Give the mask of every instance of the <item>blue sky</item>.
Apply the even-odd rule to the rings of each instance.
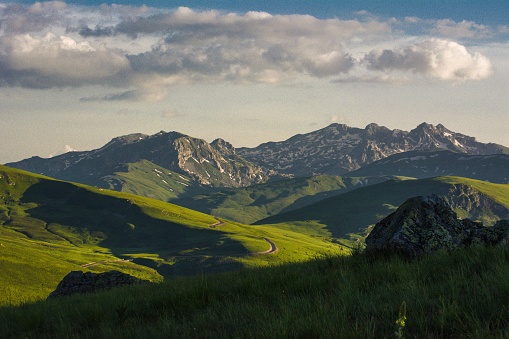
[[[110,1],[96,0],[73,0],[65,3],[86,6],[118,3],[135,6],[141,6],[145,5],[158,8],[163,8],[184,6],[197,9],[216,9],[235,12],[264,11],[274,14],[308,14],[320,18],[329,18],[335,16],[346,18],[351,17],[352,13],[362,10],[367,10],[381,16],[394,17],[414,16],[427,19],[448,18],[456,21],[469,20],[497,25],[507,24],[509,12],[509,0],[489,0],[485,1],[473,0],[391,0],[387,1],[367,0],[344,0],[338,1],[332,0],[326,1],[320,0],[308,1],[296,0],[269,0],[261,1],[221,0],[209,1],[189,0],[185,1],[151,0]],[[25,4],[31,4],[35,2],[22,0],[13,2]]]
[[[74,149],[83,150],[98,148],[115,136],[139,132],[148,134],[174,130],[210,141],[220,136],[238,147],[285,139],[295,134],[309,132],[336,122],[358,127],[374,122],[388,127],[409,130],[421,123],[443,124],[451,130],[476,137],[480,141],[509,145],[507,130],[509,122],[509,1],[365,1],[230,1],[123,1],[122,5],[101,1],[35,2],[0,2],[0,120],[0,164],[36,155],[46,157]]]

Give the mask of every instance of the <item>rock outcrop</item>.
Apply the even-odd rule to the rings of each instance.
[[[509,242],[509,220],[501,220],[491,227],[485,227],[482,223],[474,222],[468,219],[460,220],[444,198],[436,195],[428,196],[412,198],[403,203],[397,210],[376,224],[366,240],[366,253],[380,252],[389,253],[397,252],[406,256],[413,257],[441,250],[451,250],[475,244],[480,245],[494,245]]]
[[[94,293],[101,290],[105,290],[120,286],[131,285],[135,285],[149,282],[118,271],[114,270],[102,273],[97,273],[77,271],[73,271],[66,275],[58,285],[54,291],[49,295],[47,299],[52,299],[57,297],[88,293]]]

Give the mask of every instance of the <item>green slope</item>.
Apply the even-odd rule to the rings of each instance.
[[[243,223],[253,223],[259,220],[279,213],[296,209],[329,197],[343,193],[364,185],[383,181],[387,179],[383,177],[371,178],[345,177],[322,175],[290,179],[255,185],[249,187],[225,190],[208,194],[203,194],[172,200],[177,204],[207,213]]]
[[[125,164],[119,167],[115,173],[101,178],[102,187],[114,190],[143,196],[164,201],[173,200],[180,196],[192,195],[209,191],[211,188],[200,185],[194,180],[187,175],[169,170],[153,163],[147,160],[141,160],[140,162]]]
[[[330,243],[326,234],[321,237],[310,237],[290,231],[282,233],[269,227],[255,227],[224,221],[220,222],[214,217],[182,207],[160,201],[134,195],[89,187],[84,185],[58,181],[0,165],[0,261],[3,273],[0,277],[1,292],[0,303],[16,303],[46,297],[63,276],[72,270],[85,270],[82,265],[92,262],[105,262],[86,269],[101,271],[116,267],[125,272],[147,279],[158,281],[165,277],[226,270],[247,266],[262,266],[291,261],[308,259],[320,252],[338,252],[339,246]],[[267,250],[269,245],[264,238],[270,238],[282,249],[274,255],[249,255]],[[129,259],[133,261],[125,262],[117,259]]]
[[[423,195],[435,194],[444,195],[452,199],[454,208],[460,217],[483,221],[486,224],[492,224],[496,220],[509,217],[509,184],[495,184],[477,180],[458,177],[439,177],[427,179],[404,179],[400,178],[361,188],[336,196],[296,210],[281,214],[258,221],[257,224],[279,224],[287,229],[291,224],[294,229],[301,227],[320,229],[324,228],[330,232],[333,238],[343,238],[352,233],[363,233],[371,226],[392,212],[408,198]]]
[[[509,311],[508,299],[509,281],[509,246],[498,246],[494,248],[477,247],[455,251],[437,253],[415,260],[409,260],[395,256],[384,258],[360,255],[345,257],[328,257],[304,263],[177,279],[162,284],[133,286],[95,294],[74,296],[15,307],[0,308],[0,338],[272,338],[396,338],[394,333],[402,330],[400,337],[413,338],[507,338]],[[400,316],[403,301],[406,306],[406,322],[403,328],[397,326],[396,321]]]

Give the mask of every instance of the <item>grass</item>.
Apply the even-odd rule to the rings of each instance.
[[[191,338],[307,337],[390,338],[400,329],[401,305],[406,304],[406,317],[403,335],[409,338],[505,338],[509,333],[509,247],[493,248],[478,247],[447,253],[441,252],[412,261],[396,256],[383,257],[355,256],[329,256],[304,263],[280,265],[276,267],[240,270],[240,271],[175,279],[161,284],[124,288],[92,295],[84,295],[13,307],[0,308],[0,337],[168,337]]]
[[[147,197],[164,201],[168,201],[182,195],[194,194],[198,191],[204,191],[204,188],[195,187],[194,181],[184,174],[171,171],[146,160],[141,161],[124,165],[121,169],[113,174],[102,179],[103,184],[108,188],[115,190]]]
[[[254,227],[223,220],[222,224],[214,228],[209,226],[218,222],[214,217],[179,206],[144,197],[60,181],[0,166],[0,261],[3,273],[0,277],[0,305],[14,305],[29,301],[44,299],[68,272],[74,270],[87,270],[80,266],[90,262],[106,262],[88,269],[95,271],[103,271],[117,267],[122,271],[146,279],[157,281],[170,277],[236,269],[247,266],[258,267],[296,261],[308,260],[313,253],[337,253],[341,246],[329,242],[326,236],[310,238],[291,230],[283,232],[269,227]],[[263,238],[269,238],[285,250],[273,255],[248,255],[267,250],[269,245]],[[128,263],[113,263],[117,258],[129,258],[134,260]]]
[[[259,220],[282,212],[296,209],[318,201],[322,199],[352,190],[362,185],[364,178],[344,178],[337,176],[317,175],[312,177],[295,178],[255,185],[249,187],[226,190],[204,194],[198,194],[191,197],[180,198],[172,201],[180,205],[235,221],[249,224]],[[371,180],[375,182],[384,180],[383,177]]]
[[[434,194],[447,195],[457,187],[461,185],[472,188],[483,194],[489,199],[503,206],[497,214],[487,206],[474,206],[469,210],[461,210],[461,217],[467,217],[476,220],[486,220],[490,221],[509,217],[509,184],[495,184],[477,180],[458,177],[439,177],[427,179],[416,179],[400,178],[361,188],[333,197],[329,198],[299,209],[264,219],[256,222],[262,224],[276,224],[313,225],[317,228],[324,227],[331,233],[333,238],[343,238],[352,233],[359,233],[368,228],[392,212],[407,199],[416,196]]]
[[[494,184],[485,181],[473,179],[468,179],[461,177],[457,177],[453,176],[451,177],[441,177],[436,180],[438,180],[450,184],[463,184],[468,185],[476,189],[482,193],[490,197],[495,201],[500,204],[504,206],[509,207],[509,184]]]

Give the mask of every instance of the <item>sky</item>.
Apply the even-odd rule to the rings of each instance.
[[[236,0],[204,1],[133,0],[116,3],[102,0],[50,1],[0,1],[0,164],[35,156],[49,157],[73,150],[97,149],[116,136],[134,133],[152,134],[162,131],[176,131],[208,141],[221,137],[236,147],[254,147],[264,142],[284,140],[296,134],[310,132],[334,123],[363,128],[371,122],[393,129],[411,130],[421,123],[442,124],[450,130],[475,137],[479,141],[509,145],[509,0],[470,1],[466,0],[428,0],[404,1],[346,0],[342,1]]]

